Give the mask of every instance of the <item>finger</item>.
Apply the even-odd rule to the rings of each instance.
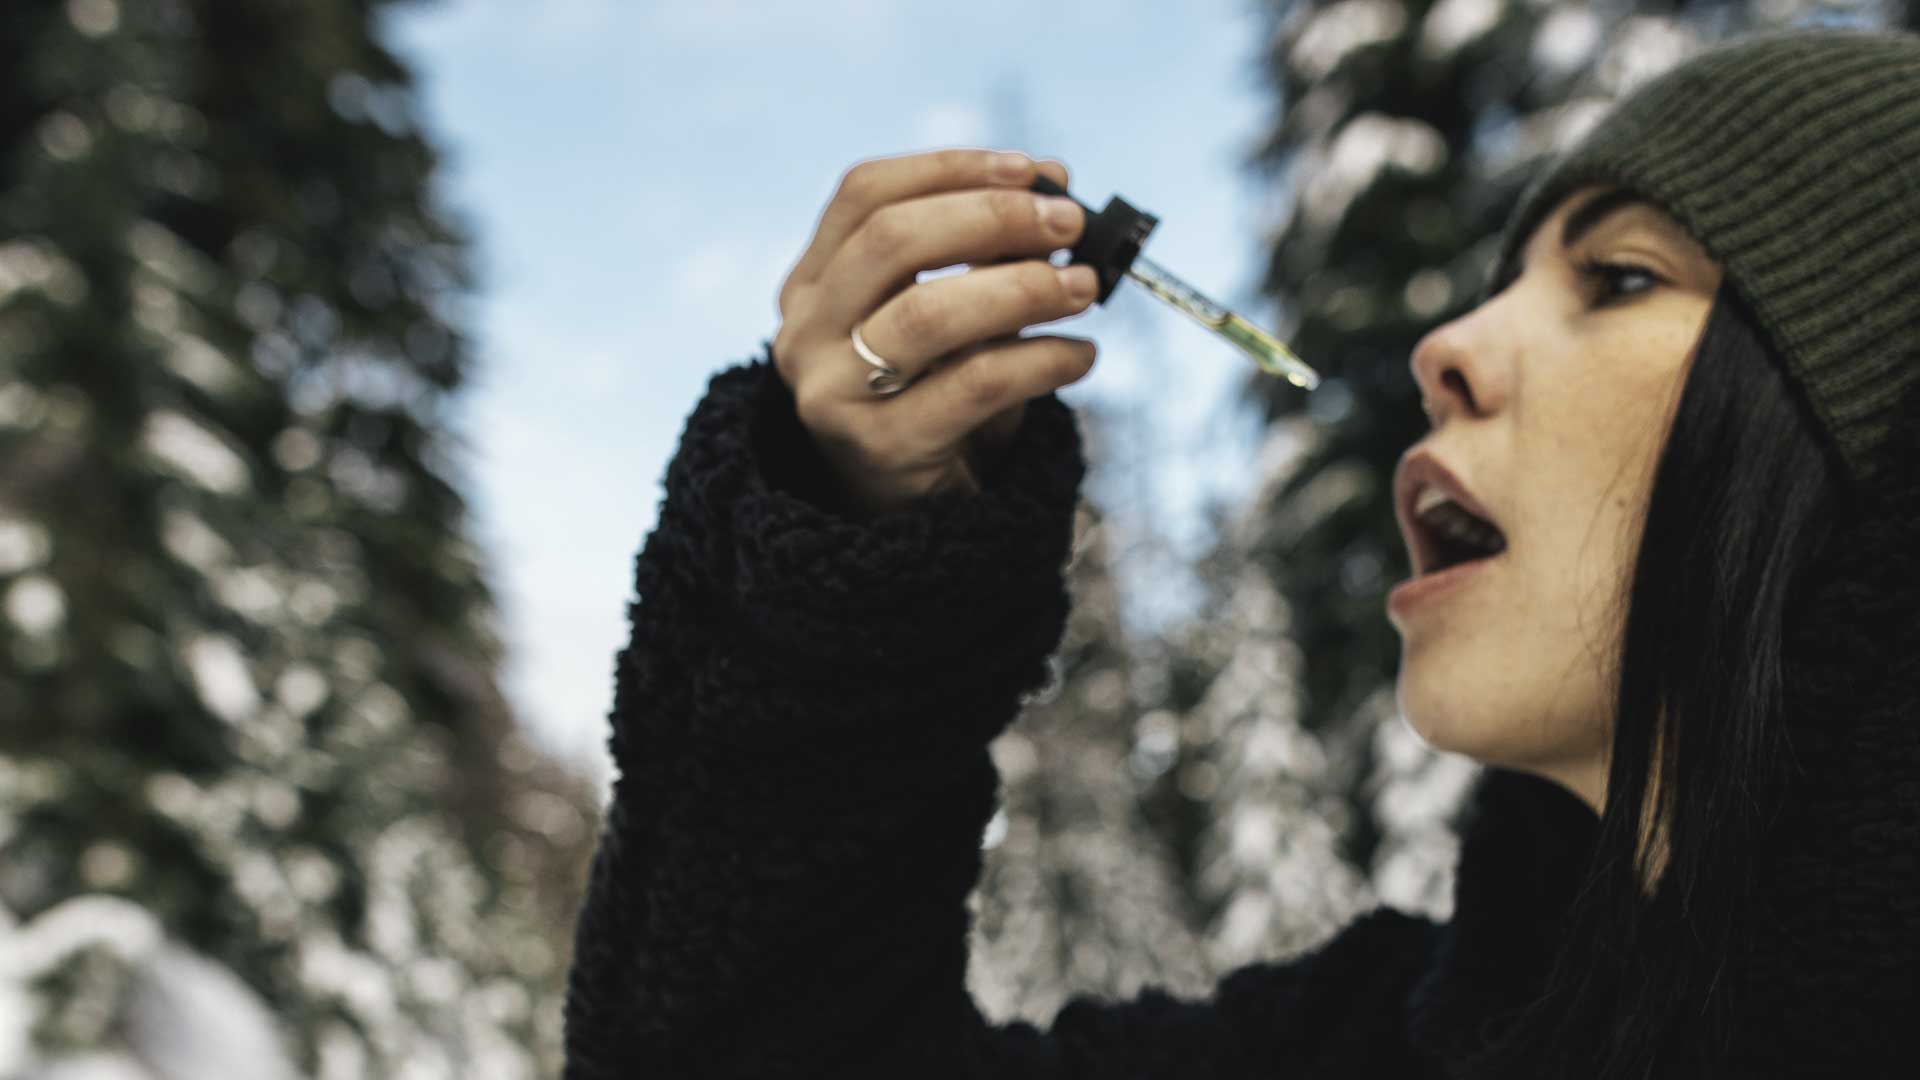
[[[1035,177],[1036,163],[1026,154],[1015,152],[1003,171],[999,161],[1003,152],[973,148],[951,148],[861,161],[844,174],[824,211],[805,252],[788,277],[802,283],[814,281],[847,239],[873,211],[890,203],[940,192],[982,187],[1028,187]]]
[[[1054,159],[1048,159],[1038,163],[1038,171],[1047,175],[1063,188],[1070,188],[1070,179],[1066,164]],[[1017,254],[1007,254],[991,259],[992,264],[997,264],[1020,261],[1028,256]]]
[[[911,380],[929,371],[941,357],[980,342],[1013,334],[1025,327],[1083,313],[1092,303],[1099,282],[1091,267],[1056,268],[1044,260],[1028,259],[1017,263],[975,267],[963,273],[921,282],[892,297],[860,324],[861,337],[868,347]],[[848,394],[864,393],[865,370],[863,365],[847,366]]]
[[[829,263],[823,282],[824,325],[850,327],[891,297],[912,285],[919,272],[963,263],[985,263],[999,255],[1045,256],[1078,240],[1086,215],[1070,201],[1030,192],[999,189],[976,189],[925,196],[888,205],[869,217]],[[1055,219],[1043,215],[1043,206],[1062,206],[1066,212]]]
[[[890,426],[921,445],[902,448],[909,456],[917,452],[936,453],[942,448],[953,446],[1009,408],[1083,378],[1093,366],[1097,348],[1091,340],[1057,335],[1035,335],[982,343],[956,359],[938,366],[885,405],[890,414]]]

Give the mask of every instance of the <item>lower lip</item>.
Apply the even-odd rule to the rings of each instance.
[[[1439,596],[1446,595],[1462,583],[1472,579],[1477,573],[1500,557],[1496,555],[1453,566],[1445,570],[1411,579],[1394,588],[1388,595],[1387,610],[1393,615],[1403,615]]]

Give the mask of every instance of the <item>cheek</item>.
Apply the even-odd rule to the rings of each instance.
[[[1492,764],[1536,768],[1585,759],[1602,751],[1610,695],[1609,672],[1619,636],[1614,605],[1624,553],[1618,537],[1625,506],[1605,502],[1601,513],[1527,525],[1525,543],[1516,543],[1485,591],[1425,633],[1404,636],[1396,699],[1408,724],[1431,746]]]
[[[1587,342],[1565,381],[1533,383],[1512,415],[1511,461],[1529,463],[1510,474],[1523,486],[1511,493],[1516,511],[1508,557],[1489,587],[1402,637],[1402,664],[1395,694],[1404,719],[1429,745],[1488,763],[1537,770],[1565,767],[1604,756],[1627,582],[1639,541],[1638,526],[1698,322],[1655,320],[1657,325],[1632,335]]]
[[[1544,643],[1555,643],[1555,651],[1601,654],[1618,641],[1619,606],[1623,602],[1626,576],[1630,573],[1635,536],[1628,533],[1631,524],[1626,507],[1617,495],[1607,494],[1588,513],[1558,522],[1525,555],[1527,588],[1522,598],[1527,616]]]
[[[1555,401],[1554,423],[1540,425],[1521,456],[1542,464],[1530,472],[1520,500],[1526,511],[1515,521],[1512,614],[1522,638],[1514,647],[1553,667],[1558,678],[1587,692],[1597,681],[1591,669],[1610,670],[1619,643],[1627,591],[1640,540],[1640,527],[1668,421],[1664,404],[1678,388],[1676,371],[1623,368],[1614,380],[1585,387],[1578,401]]]

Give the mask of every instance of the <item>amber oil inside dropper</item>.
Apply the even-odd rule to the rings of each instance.
[[[1169,304],[1215,332],[1240,349],[1263,371],[1283,377],[1295,385],[1308,390],[1316,388],[1321,377],[1284,344],[1258,328],[1241,316],[1224,308],[1144,257],[1135,257],[1125,274]]]

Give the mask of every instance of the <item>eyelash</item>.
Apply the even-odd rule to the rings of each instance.
[[[1644,277],[1656,285],[1666,283],[1656,274],[1643,268],[1627,264],[1605,262],[1590,259],[1576,264],[1576,269],[1586,278],[1616,283],[1621,277],[1634,276]],[[1517,266],[1501,280],[1492,292],[1496,295],[1503,292],[1515,282],[1520,275]],[[1616,288],[1601,302],[1602,306],[1621,298],[1633,296],[1640,293],[1622,293]]]
[[[1577,264],[1576,268],[1584,277],[1614,283],[1613,287],[1599,303],[1603,306],[1618,299],[1639,295],[1639,292],[1621,292],[1617,287],[1619,278],[1635,276],[1646,278],[1651,284],[1649,288],[1664,283],[1662,278],[1647,269],[1627,264],[1609,263],[1596,260],[1589,260]]]

